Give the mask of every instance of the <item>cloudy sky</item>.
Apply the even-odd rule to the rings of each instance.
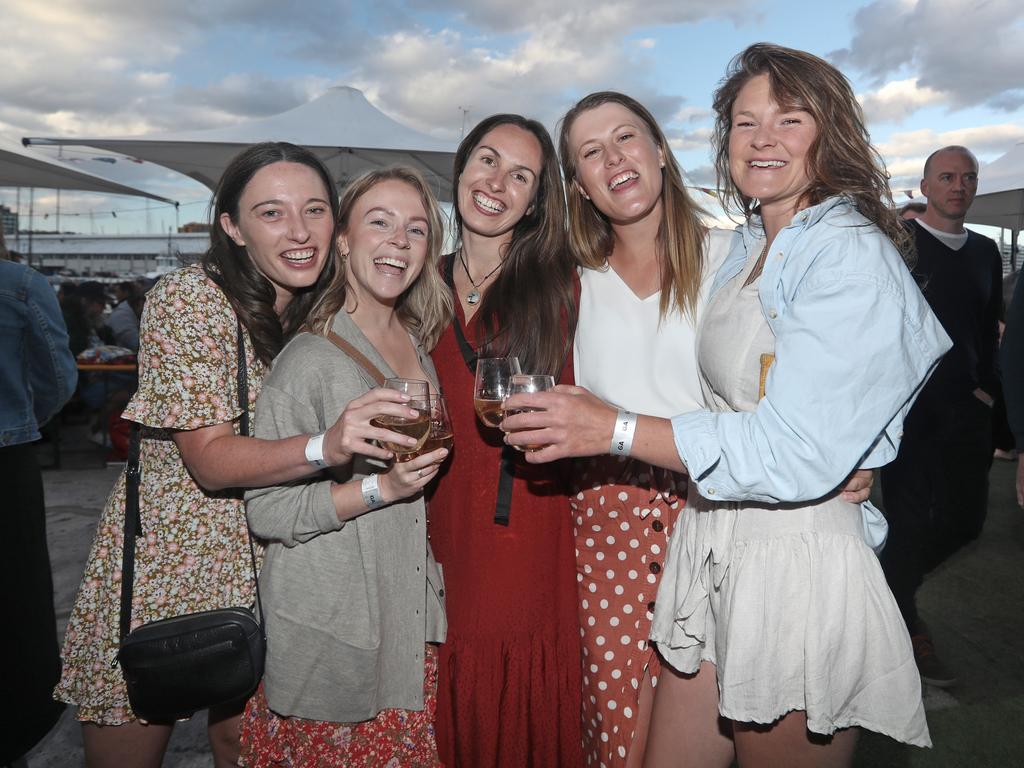
[[[408,125],[443,138],[458,139],[464,125],[496,111],[523,112],[552,126],[573,100],[595,89],[617,89],[639,98],[658,116],[694,186],[713,186],[708,147],[710,96],[731,57],[749,43],[764,40],[809,50],[837,64],[852,81],[866,111],[873,138],[889,165],[895,191],[916,190],[923,158],[933,149],[949,143],[965,143],[987,162],[1024,139],[1024,5],[1018,0],[533,0],[375,0],[308,0],[298,3],[275,0],[4,0],[0,7],[0,137],[122,135],[218,127],[291,109],[339,83],[359,87],[378,108]],[[174,222],[174,210],[135,198],[63,193],[61,229],[85,232],[165,232]],[[64,161],[182,201],[180,223],[204,218],[208,191],[185,177],[115,156],[116,163],[100,161],[91,149],[64,149]],[[36,192],[37,228],[52,229],[56,195]],[[0,202],[15,204],[15,190],[0,190]]]

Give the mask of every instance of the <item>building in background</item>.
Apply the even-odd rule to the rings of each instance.
[[[0,229],[9,240],[18,232],[19,226],[19,215],[6,206],[0,204]]]
[[[209,245],[209,235],[205,233],[182,233],[162,235],[132,235],[116,236],[69,234],[30,234],[22,232],[7,236],[7,247],[21,254],[25,262],[45,273],[97,277],[140,276],[154,277],[182,266],[197,262]]]

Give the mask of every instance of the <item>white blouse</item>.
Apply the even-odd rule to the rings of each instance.
[[[582,269],[579,319],[574,342],[574,366],[576,382],[609,403],[635,412],[667,418],[703,407],[696,357],[696,328],[705,305],[712,279],[726,256],[735,233],[729,230],[712,229],[706,240],[706,257],[695,317],[684,316],[675,308],[661,322],[659,314],[660,291],[641,300],[610,266],[602,270]]]

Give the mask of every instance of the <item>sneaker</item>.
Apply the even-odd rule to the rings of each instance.
[[[922,633],[911,636],[912,643],[915,659],[922,682],[929,685],[941,688],[945,688],[955,685],[957,681],[955,674],[948,668],[936,654],[933,642],[928,634]]]

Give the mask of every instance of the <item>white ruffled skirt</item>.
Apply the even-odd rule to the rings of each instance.
[[[691,485],[691,496],[673,531],[655,609],[651,635],[663,657],[680,672],[694,673],[702,660],[716,664],[722,716],[741,722],[771,723],[793,709],[806,712],[809,731],[828,735],[839,729],[857,725],[919,747],[931,744],[922,703],[920,680],[907,630],[874,553],[863,541],[860,507],[834,498],[812,506],[782,505],[768,508],[734,504],[724,508],[698,496]]]

